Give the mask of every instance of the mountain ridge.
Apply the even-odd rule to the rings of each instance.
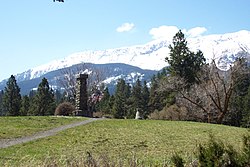
[[[46,64],[28,70],[22,73],[16,75],[19,80],[33,79],[51,71],[69,67],[76,64],[83,63],[93,63],[97,64],[116,63],[122,63],[143,68],[141,69],[159,70],[168,65],[165,61],[165,58],[169,55],[169,51],[168,47],[172,42],[168,39],[164,39],[160,40],[156,40],[149,42],[144,45],[138,45],[127,47],[123,47],[111,49],[93,51],[89,50],[81,52],[74,53],[64,58],[59,60],[55,60]],[[202,36],[194,38],[187,38],[188,43],[188,47],[193,51],[201,50],[204,54],[205,58],[209,61],[213,58],[217,59],[219,63],[222,56],[225,59],[233,56],[230,55],[235,55],[240,52],[250,53],[250,31],[242,30],[237,32],[224,34],[210,35]]]
[[[44,76],[49,73],[62,69],[69,68],[78,64],[90,63],[91,64],[99,64],[99,66],[103,64],[118,63],[130,65],[125,67],[126,69],[130,66],[137,67],[143,70],[159,71],[160,70],[168,65],[165,59],[169,54],[169,45],[172,44],[172,39],[158,39],[147,43],[143,45],[138,45],[102,50],[93,51],[89,50],[81,52],[74,53],[62,59],[52,61],[48,63],[36,67],[15,75],[17,82],[27,82],[31,80],[35,80]],[[232,33],[220,34],[215,34],[203,36],[192,38],[187,38],[188,46],[191,51],[196,51],[201,50],[206,58],[207,62],[209,62],[213,59],[215,60],[219,68],[223,70],[227,70],[230,65],[236,58],[240,57],[244,57],[250,60],[250,31],[244,30]],[[108,80],[112,77],[115,79],[118,75],[116,72],[116,76],[107,76],[104,80]],[[7,82],[4,79],[0,84],[0,86]],[[134,73],[138,73],[138,69],[132,68],[135,69]],[[131,75],[127,71],[124,75]],[[114,69],[110,68],[114,71],[109,71],[115,73]]]

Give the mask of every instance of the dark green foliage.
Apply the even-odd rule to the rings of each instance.
[[[21,116],[25,116],[29,114],[28,113],[30,106],[30,100],[28,96],[26,95],[22,97],[22,105],[20,110],[20,114]]]
[[[204,146],[199,145],[199,150],[198,155],[200,166],[214,166],[218,167],[222,166],[229,167],[248,167],[250,164],[250,134],[243,136],[243,150],[239,151],[236,151],[231,145],[225,146],[222,142],[217,139],[217,140],[212,136],[211,136],[208,144]]]
[[[134,118],[137,110],[141,112],[143,111],[143,103],[142,88],[141,81],[138,79],[137,79],[135,84],[132,89],[132,93],[131,97],[132,103],[132,110],[131,117]]]
[[[198,159],[200,163],[201,167],[218,167],[222,165],[221,162],[222,157],[225,151],[224,144],[220,141],[215,141],[214,137],[212,136],[210,136],[210,139],[207,145],[203,146],[202,144],[199,145],[198,150]]]
[[[17,84],[15,77],[12,75],[11,76],[7,82],[6,85],[3,98],[3,106],[4,110],[8,113],[6,114],[12,116],[16,116],[20,115],[21,102],[21,98],[20,89],[18,85]]]
[[[124,118],[126,116],[125,103],[125,99],[122,95],[118,94],[120,95],[116,95],[115,98],[113,108],[113,112],[114,118]]]
[[[138,78],[132,88],[129,84],[126,84],[124,80],[120,79],[117,84],[116,90],[114,95],[110,98],[108,106],[112,106],[113,114],[115,118],[124,118],[124,117],[133,119],[135,117],[137,109],[140,113],[142,117],[146,118],[149,113],[149,89],[148,89],[146,81],[145,81],[143,87],[141,83],[141,82]]]
[[[55,106],[55,101],[53,91],[49,86],[49,84],[46,78],[43,78],[41,82],[38,87],[37,92],[33,100],[32,101],[32,106],[30,109],[30,113],[33,115],[38,115],[42,116],[47,115],[53,115],[56,107]]]
[[[171,158],[171,160],[175,167],[184,167],[184,161],[181,156],[175,153]]]
[[[168,69],[172,76],[177,76],[185,79],[187,83],[188,84],[192,84],[198,82],[197,77],[198,73],[201,69],[202,65],[204,65],[206,60],[205,59],[202,52],[198,51],[197,53],[191,52],[187,46],[187,42],[185,38],[183,32],[182,34],[181,29],[173,38],[173,46],[171,45],[169,46],[170,52],[169,58],[167,57],[166,56],[166,60],[169,64],[170,65]]]
[[[150,111],[149,108],[149,100],[150,94],[149,89],[147,85],[147,83],[148,82],[144,81],[142,92],[142,116],[143,118],[147,118],[147,115],[148,117]]]
[[[246,166],[250,166],[250,134],[249,134],[243,137],[243,153],[241,158],[242,164],[244,164]]]
[[[0,115],[1,117],[4,113],[3,106],[3,97],[4,93],[2,89],[0,92]]]
[[[106,87],[103,92],[103,96],[101,100],[98,104],[96,108],[97,108],[97,111],[99,111],[103,113],[104,114],[111,114],[111,108],[112,106],[110,104],[110,95],[108,87]]]
[[[150,113],[154,112],[156,110],[160,111],[161,110],[164,108],[165,104],[164,105],[165,95],[162,94],[162,92],[160,92],[156,89],[159,87],[159,80],[161,79],[155,76],[153,76],[151,80],[150,96],[149,101]]]
[[[238,126],[249,127],[250,119],[250,80],[249,67],[247,64],[247,60],[243,58],[239,59],[235,62],[235,67],[242,68],[241,72],[235,73],[234,72],[233,77],[238,79],[236,86],[235,86],[232,98],[233,99],[230,104],[231,110],[229,122],[228,124],[235,126]]]
[[[71,102],[64,102],[60,104],[59,104],[56,109],[55,111],[55,115],[66,116],[72,115],[73,111],[75,110],[75,106],[70,103]]]
[[[121,79],[119,79],[114,96],[114,102],[112,110],[113,110],[113,114],[115,118],[122,118],[126,117],[127,113],[126,103],[130,95],[130,89],[129,85],[126,85],[125,80]]]
[[[237,97],[242,100],[240,101],[237,102],[243,105],[240,106],[240,107],[242,114],[242,120],[241,125],[244,127],[250,127],[250,87],[248,87],[248,90],[246,95],[241,98]]]
[[[152,77],[151,82],[150,92],[149,103],[149,107],[150,113],[154,112],[155,111],[161,111],[165,106],[169,106],[174,104],[175,102],[175,93],[165,89],[160,89],[160,86],[168,76],[167,77],[167,72],[164,68],[163,71],[159,72],[157,75]]]

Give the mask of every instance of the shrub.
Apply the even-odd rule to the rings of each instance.
[[[186,120],[188,119],[187,110],[183,107],[178,107],[178,106],[174,104],[175,105],[172,105],[168,107],[164,107],[160,112],[158,111],[157,110],[150,114],[149,118],[152,119],[169,120],[175,120],[179,121],[180,120]]]
[[[210,138],[207,144],[199,144],[197,152],[197,160],[196,160],[190,164],[190,166],[211,167],[250,167],[250,136],[249,134],[244,136],[243,139],[243,150],[239,151],[235,150],[232,145],[225,145],[221,140],[217,139],[215,139],[213,135],[210,134]],[[177,154],[175,154],[171,157],[171,162],[177,167],[181,166],[180,167],[184,166],[184,162],[182,158],[182,157]]]
[[[243,162],[242,163],[246,166],[250,166],[250,134],[246,135],[243,137],[243,147],[242,160]]]
[[[221,160],[223,157],[224,152],[225,154],[225,148],[224,144],[220,141],[216,141],[212,135],[210,135],[210,139],[206,146],[201,144],[200,144],[198,148],[198,159],[200,163],[201,166],[221,166],[222,164]]]
[[[75,105],[74,107],[71,103],[67,102],[62,102],[64,103],[59,104],[56,109],[55,111],[55,115],[67,116],[72,115],[72,114],[75,109]]]
[[[184,161],[181,156],[176,153],[171,157],[171,160],[173,163],[175,167],[184,167]]]

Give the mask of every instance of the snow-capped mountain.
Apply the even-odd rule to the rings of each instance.
[[[117,63],[122,63],[143,68],[141,69],[159,70],[166,66],[165,57],[169,55],[169,51],[168,47],[173,41],[161,39],[153,41],[144,45],[139,45],[135,46],[110,49],[98,51],[85,51],[77,53],[72,54],[65,58],[60,60],[56,60],[43,65],[39,66],[17,75],[17,79],[21,81],[33,79],[52,71],[72,66],[73,65],[81,63],[92,63],[96,64]],[[213,35],[203,36],[195,38],[187,38],[189,48],[194,51],[201,50],[209,63],[213,57],[221,68],[226,68],[228,63],[232,62],[238,56],[246,56],[250,54],[250,31],[243,30],[238,32],[219,35]]]
[[[227,70],[230,65],[237,57],[245,57],[249,59],[250,57],[250,31],[247,31],[243,30],[235,33],[230,33],[222,35],[210,35],[196,38],[192,38],[188,40],[188,44],[191,50],[196,50],[198,49],[202,51],[208,63],[213,59],[215,60],[219,68],[223,69],[221,70]]]
[[[46,64],[28,70],[22,73],[16,75],[17,82],[22,82],[31,80],[35,80],[35,79],[57,70],[67,68],[77,64],[86,63],[100,64],[115,63],[121,63],[126,64],[146,70],[159,70],[168,65],[165,61],[165,59],[169,54],[169,45],[172,44],[172,40],[166,39],[161,39],[150,42],[144,45],[141,45],[126,47],[111,49],[96,51],[85,51],[77,53],[72,54],[65,58],[60,60],[55,60]],[[230,64],[239,56],[243,57],[250,58],[250,31],[243,30],[238,32],[218,35],[212,35],[202,36],[194,38],[187,38],[188,43],[188,47],[193,51],[201,50],[206,58],[208,63],[214,58],[218,66],[222,69],[226,70]],[[113,80],[118,75],[114,76],[110,75],[111,78],[107,78],[104,80],[109,81],[113,76]],[[0,85],[3,85],[4,81]]]
[[[65,68],[49,72],[37,78],[32,79],[23,81],[18,81],[18,84],[21,89],[21,94],[29,94],[30,90],[37,88],[43,77],[47,79],[54,90],[57,89],[65,88],[63,83],[70,81],[68,80],[64,80],[66,76],[76,76],[81,71],[86,71],[89,75],[89,80],[90,84],[97,81],[100,81],[106,85],[109,89],[112,94],[114,92],[114,88],[116,84],[118,79],[122,78],[128,83],[133,84],[138,78],[143,81],[144,80],[149,81],[153,75],[157,73],[157,71],[151,70],[144,70],[138,67],[120,63],[98,64],[85,63],[83,64],[79,64],[75,65]],[[6,85],[4,81],[0,83],[0,90],[3,90]]]

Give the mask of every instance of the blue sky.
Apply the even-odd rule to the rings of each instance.
[[[124,1],[114,0],[67,0],[63,3],[55,2],[52,0],[9,0],[7,1],[2,1],[0,5],[0,55],[1,60],[0,71],[0,80],[9,78],[11,74],[16,74],[51,61],[52,60],[63,58],[73,53],[88,50],[99,50],[146,43],[163,36],[170,37],[173,31],[180,29],[184,30],[187,36],[193,36],[234,32],[241,30],[246,30],[250,31],[250,0],[147,0],[128,0]]]

